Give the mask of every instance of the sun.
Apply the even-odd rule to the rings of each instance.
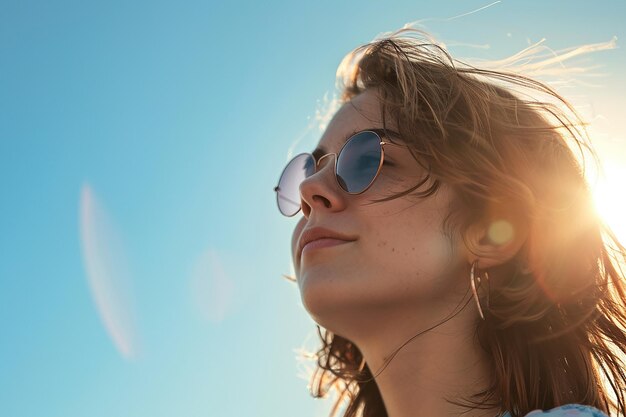
[[[605,160],[604,164],[604,169],[605,175],[599,177],[596,183],[593,187],[593,197],[596,210],[605,222],[613,231],[621,244],[626,244],[626,163],[612,163]]]

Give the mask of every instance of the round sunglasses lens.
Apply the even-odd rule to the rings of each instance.
[[[315,170],[315,162],[310,154],[304,153],[296,156],[290,161],[283,171],[278,184],[277,201],[280,212],[284,215],[289,217],[295,215],[300,209],[301,202],[300,200],[299,187],[302,181],[309,176],[313,175]]]
[[[370,185],[379,169],[382,153],[381,155],[380,137],[375,133],[371,131],[365,131],[355,135],[348,140],[340,152],[337,162],[337,179],[343,189],[350,193],[359,193],[363,191]]]

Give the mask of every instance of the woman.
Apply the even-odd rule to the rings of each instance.
[[[323,398],[332,387],[340,394],[331,415],[345,405],[344,417],[537,416],[602,416],[611,412],[625,414],[624,392],[626,381],[622,359],[626,350],[624,277],[617,263],[626,260],[626,251],[594,212],[590,192],[576,154],[590,152],[580,120],[570,105],[548,86],[523,76],[471,67],[453,60],[439,44],[421,39],[418,32],[404,31],[355,49],[343,62],[338,73],[343,80],[342,103],[313,153],[296,155],[283,171],[276,189],[279,207],[284,216],[303,215],[294,230],[292,244],[296,280],[304,306],[316,322],[322,342],[311,387],[314,396]]]

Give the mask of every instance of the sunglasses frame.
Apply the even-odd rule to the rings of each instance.
[[[319,157],[317,162],[312,154],[307,152],[301,153],[293,157],[286,165],[283,169],[279,178],[279,183],[291,162],[302,155],[309,155],[315,163],[315,171],[312,175],[318,172],[319,163],[327,156],[334,156],[334,177],[336,182],[340,189],[350,195],[358,195],[367,191],[372,185],[378,177],[384,163],[385,154],[384,149],[384,145],[391,145],[402,146],[391,142],[382,141],[381,134],[376,131],[377,130],[367,129],[355,133],[348,138],[338,153],[328,153]],[[345,190],[339,182],[337,170],[337,165],[338,157],[351,140],[363,133],[369,133],[367,132],[373,133],[378,138],[381,152],[380,162],[375,175],[366,187],[361,192],[350,192]],[[301,209],[301,203],[299,208],[293,215],[286,215],[280,210],[280,206],[278,202],[279,197],[278,193],[280,189],[278,184],[274,189],[277,194],[277,203],[280,213],[287,217],[292,217],[299,213]]]

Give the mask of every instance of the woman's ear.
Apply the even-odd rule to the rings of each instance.
[[[505,263],[514,257],[521,249],[527,238],[527,228],[523,227],[519,224],[505,218],[496,218],[491,220],[477,223],[469,227],[465,234],[466,257],[469,264],[477,260],[479,268],[486,269],[500,265]]]

